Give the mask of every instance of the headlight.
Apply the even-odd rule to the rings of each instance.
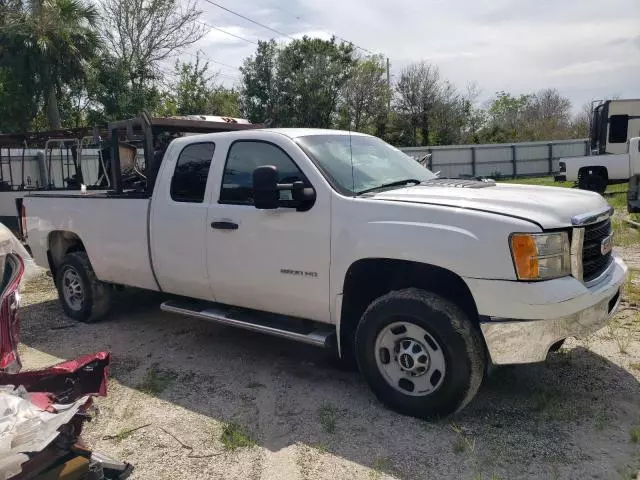
[[[567,232],[555,232],[557,233],[533,234],[512,234],[510,238],[510,244],[512,256],[518,280],[543,280],[571,275],[570,246]]]

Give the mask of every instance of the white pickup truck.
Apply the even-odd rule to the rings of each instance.
[[[618,305],[627,266],[612,253],[611,208],[599,194],[562,188],[511,185],[465,180],[440,179],[399,150],[372,136],[339,131],[308,129],[257,129],[190,136],[173,140],[163,157],[154,187],[148,194],[106,192],[29,194],[22,204],[28,242],[37,263],[52,270],[65,314],[79,321],[93,321],[107,313],[113,284],[172,293],[185,298],[164,303],[161,309],[326,347],[335,346],[342,357],[356,360],[361,372],[377,397],[396,412],[426,418],[443,416],[463,408],[477,392],[488,365],[540,362],[567,337],[586,335],[604,326]]]
[[[632,164],[640,163],[640,137],[630,138],[627,144],[626,153],[589,155],[585,156],[561,158],[559,162],[559,174],[555,176],[555,180],[576,182],[580,189],[604,193],[608,184],[626,182],[635,174],[632,170]]]

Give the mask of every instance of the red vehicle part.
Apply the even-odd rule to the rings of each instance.
[[[0,384],[21,385],[31,394],[31,401],[41,408],[46,408],[52,403],[71,403],[86,395],[106,396],[107,388],[108,367],[110,360],[110,352],[98,352],[96,353],[82,356],[74,360],[66,361],[44,369],[13,374],[5,372],[0,374]]]
[[[19,319],[18,315],[19,299],[18,287],[24,272],[24,263],[22,259],[19,255],[12,253],[8,253],[0,261],[5,261],[2,267],[0,301],[0,372],[17,373],[21,368],[21,364],[17,348],[19,340]]]

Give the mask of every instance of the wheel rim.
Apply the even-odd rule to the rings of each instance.
[[[376,363],[380,372],[388,384],[401,393],[412,396],[426,396],[436,391],[441,385],[444,379],[446,371],[446,363],[443,351],[439,344],[431,334],[421,327],[409,322],[403,321],[393,323],[383,328],[379,333],[375,342]]]
[[[62,284],[61,288],[66,304],[74,311],[79,311],[82,309],[84,302],[84,288],[82,280],[76,269],[72,267],[66,267],[62,276]]]

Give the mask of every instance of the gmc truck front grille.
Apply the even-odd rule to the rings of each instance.
[[[606,220],[593,224],[585,226],[582,257],[583,265],[583,281],[588,282],[596,278],[604,272],[609,265],[612,259],[612,253],[610,250],[602,255],[603,241],[612,234],[611,219]]]

